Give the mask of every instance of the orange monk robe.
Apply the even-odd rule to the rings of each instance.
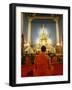
[[[21,73],[22,77],[32,76],[33,72],[33,65],[31,63],[29,58],[27,57],[26,56],[25,60],[26,58],[25,63],[26,64],[22,65],[22,68],[21,71],[22,69]],[[27,74],[31,73],[30,74],[30,75]]]
[[[48,55],[46,55],[46,54],[42,52],[43,53],[41,53],[35,57],[34,66],[34,76],[45,76],[50,75],[49,62],[48,63],[49,58],[48,60]]]

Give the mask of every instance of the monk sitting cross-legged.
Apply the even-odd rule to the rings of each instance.
[[[41,53],[35,57],[34,66],[34,71],[33,69],[34,76],[46,76],[51,75],[51,71],[49,63],[49,59],[48,55],[45,54],[46,48],[47,47],[43,46],[41,48]]]

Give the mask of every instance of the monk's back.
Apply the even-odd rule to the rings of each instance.
[[[41,54],[37,56],[37,61],[36,61],[38,65],[41,65],[41,67],[44,67],[48,66],[48,59],[47,55],[46,55],[42,53]]]
[[[35,70],[38,75],[47,75],[49,70],[48,69],[48,57],[49,56],[45,55],[45,53],[40,53],[42,54],[37,55],[35,60],[35,64],[36,70]]]

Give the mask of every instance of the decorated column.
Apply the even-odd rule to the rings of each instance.
[[[21,14],[21,33],[24,33],[23,28],[24,30],[24,25],[23,20],[24,22],[23,14]]]
[[[31,44],[31,23],[32,19],[30,17],[28,20],[28,43]]]
[[[59,38],[59,27],[58,22],[58,18],[55,18],[56,26],[56,44],[57,46],[60,45]]]

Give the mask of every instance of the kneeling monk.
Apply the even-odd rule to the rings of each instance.
[[[45,54],[46,48],[47,47],[43,46],[41,48],[41,53],[38,55],[36,55],[34,63],[34,69],[33,73],[34,71],[34,76],[47,76],[51,74],[51,71],[49,63],[49,59],[48,55]]]

